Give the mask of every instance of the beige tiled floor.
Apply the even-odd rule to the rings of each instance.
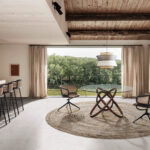
[[[53,128],[46,123],[45,118],[46,114],[51,110],[62,105],[65,101],[65,99],[59,98],[49,98],[47,99],[34,101],[25,105],[25,111],[20,114],[17,118],[13,119],[10,124],[9,124],[5,127],[0,129],[0,150],[150,150],[150,137],[138,138],[134,139],[114,140],[95,139],[76,136],[59,131]],[[90,98],[86,97],[88,98],[80,98],[73,100],[73,102],[78,101],[82,101],[95,100],[95,98]],[[134,100],[125,100],[125,99],[121,101],[134,102]],[[120,101],[119,98],[118,101]]]

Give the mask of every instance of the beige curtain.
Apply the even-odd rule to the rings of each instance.
[[[143,46],[124,46],[123,49],[122,55],[123,79],[123,85],[125,86],[129,86],[133,88],[132,92],[123,93],[123,95],[122,96],[126,98],[129,97],[135,97],[139,95],[143,95],[146,91],[147,90],[145,84],[145,79],[144,56],[144,50]]]
[[[147,51],[148,57],[148,61],[147,59],[148,65],[148,71],[149,69],[148,74],[148,93],[150,93],[150,45],[148,48],[148,53]]]
[[[30,84],[30,97],[35,98],[43,98],[47,96],[47,51],[45,46],[30,46],[30,67],[31,71],[30,71],[31,73],[30,78],[31,76],[30,81],[31,81]]]

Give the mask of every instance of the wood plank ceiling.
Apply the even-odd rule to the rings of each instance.
[[[105,39],[112,40],[133,40],[131,39],[140,40],[149,40],[150,38],[150,0],[65,0],[66,18],[66,20],[68,24],[68,31],[70,32],[71,36],[71,40],[107,40]]]

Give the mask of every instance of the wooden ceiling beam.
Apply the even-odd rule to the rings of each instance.
[[[131,13],[133,14],[129,13],[107,13],[91,14],[92,13],[80,14],[75,13],[71,14],[70,13],[66,14],[66,21],[113,21],[118,20],[116,21],[120,20],[118,21],[124,20],[124,21],[128,20],[126,21],[138,20],[142,21],[143,20],[150,20],[150,13]]]
[[[120,35],[124,36],[131,35],[150,35],[150,30],[92,30],[94,31],[88,30],[69,30],[69,33],[72,35],[93,35],[91,36],[104,35],[104,36],[107,35],[113,36]]]

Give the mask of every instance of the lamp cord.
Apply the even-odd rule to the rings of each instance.
[[[108,34],[106,37],[106,54],[108,51]],[[108,21],[106,19],[106,28],[108,31]],[[108,10],[108,0],[107,1],[107,12]]]

